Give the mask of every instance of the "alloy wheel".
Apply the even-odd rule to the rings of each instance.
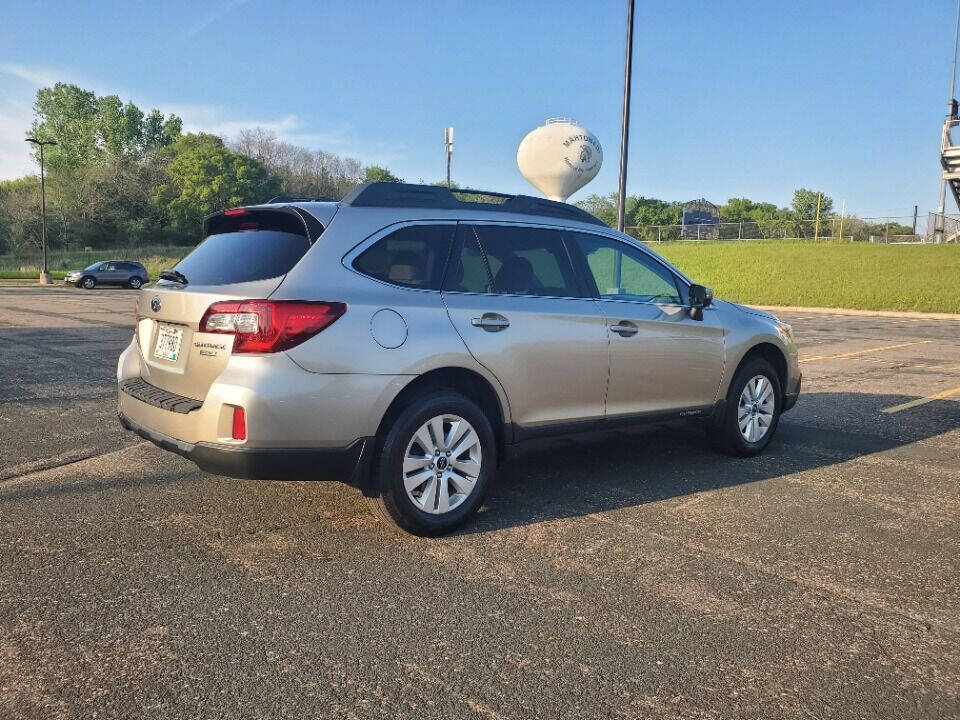
[[[775,393],[771,382],[765,375],[756,375],[747,382],[740,396],[738,411],[738,423],[741,434],[746,441],[752,443],[759,442],[767,433],[773,420],[773,414],[775,410]]]
[[[458,415],[445,414],[432,417],[418,429],[409,443],[404,454],[402,471],[404,487],[408,497],[415,507],[430,514],[442,514],[452,511],[463,503],[473,491],[481,471],[482,455],[479,435],[468,421]]]

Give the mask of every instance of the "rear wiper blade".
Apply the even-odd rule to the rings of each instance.
[[[188,281],[185,275],[176,270],[162,270],[159,274],[160,279],[176,282],[180,284],[187,285]]]

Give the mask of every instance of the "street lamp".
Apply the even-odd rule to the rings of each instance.
[[[50,284],[50,276],[48,270],[48,255],[45,224],[45,191],[43,150],[45,145],[55,145],[58,143],[54,140],[39,140],[33,137],[28,137],[26,141],[39,146],[40,152],[41,177],[42,231],[43,268],[39,278],[40,284]]]

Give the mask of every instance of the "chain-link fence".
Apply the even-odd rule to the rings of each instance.
[[[777,219],[761,221],[723,222],[714,224],[686,225],[643,225],[624,228],[626,232],[641,241],[655,243],[681,241],[794,240],[838,240],[881,243],[917,243],[931,241],[928,234],[920,234],[916,232],[914,215],[898,217],[868,218],[847,217],[842,220],[838,217],[822,219],[818,222],[814,220]]]
[[[960,216],[935,213],[929,213],[927,221],[927,228],[925,237],[925,241],[930,242],[955,243],[960,243]]]

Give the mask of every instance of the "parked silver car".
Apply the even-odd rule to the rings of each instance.
[[[92,289],[100,285],[111,285],[138,289],[149,281],[147,269],[139,261],[125,260],[109,260],[94,263],[83,269],[71,271],[66,274],[64,280],[65,284],[70,284],[87,289]]]
[[[573,206],[525,196],[501,196],[502,203],[466,201],[468,195],[433,186],[374,183],[361,186],[340,203],[286,202],[225,210],[204,220],[204,242],[139,296],[135,337],[118,361],[119,415],[124,426],[216,474],[245,478],[346,481],[358,487],[403,530],[433,536],[455,528],[479,508],[491,479],[504,458],[531,439],[629,424],[690,418],[703,420],[718,446],[739,456],[758,453],[772,440],[780,414],[795,404],[802,383],[791,328],[767,313],[717,299],[643,245]]]

